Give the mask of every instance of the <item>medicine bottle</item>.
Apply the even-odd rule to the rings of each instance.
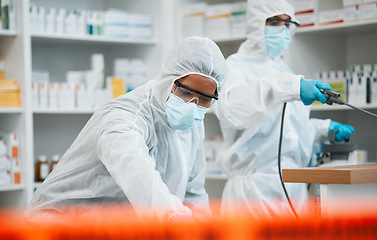
[[[38,182],[44,181],[48,175],[49,173],[49,166],[47,161],[47,157],[44,155],[40,155],[37,160],[36,165],[36,169],[35,180]]]
[[[51,173],[54,169],[60,158],[60,155],[56,154],[54,156],[53,154],[50,164],[50,171]]]

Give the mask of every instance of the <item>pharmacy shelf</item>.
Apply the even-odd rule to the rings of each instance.
[[[309,33],[313,32],[317,33],[319,32],[336,34],[347,33],[354,33],[356,34],[363,33],[377,30],[377,19],[375,20],[363,20],[352,22],[346,22],[328,25],[322,26],[305,27],[297,29],[297,33]]]
[[[343,105],[339,105],[336,104],[332,105],[313,105],[311,108],[312,111],[328,111],[345,110],[354,110],[353,108]],[[377,109],[377,105],[360,105],[356,106],[356,107],[364,109]]]
[[[33,110],[33,113],[36,114],[92,114],[96,111],[94,110]]]
[[[316,33],[320,32],[327,33],[331,32],[332,34],[353,33],[357,34],[367,32],[374,31],[377,27],[377,19],[375,20],[362,20],[355,22],[346,22],[328,25],[322,26],[305,27],[297,29],[297,33]],[[246,35],[239,35],[237,36],[232,36],[220,38],[213,38],[212,40],[218,43],[232,42],[237,41],[241,41],[246,40]]]
[[[23,112],[23,108],[0,108],[0,113],[21,113]]]
[[[217,180],[226,180],[229,178],[224,174],[206,174],[206,179]]]
[[[33,40],[42,41],[46,40],[50,42],[50,41],[65,42],[91,42],[95,43],[112,44],[122,44],[149,45],[153,45],[158,43],[157,39],[135,39],[117,38],[113,38],[102,36],[95,36],[85,35],[81,36],[71,35],[66,35],[44,34],[40,34],[33,33],[31,36]]]
[[[24,190],[25,188],[25,186],[23,185],[12,185],[8,186],[0,186],[0,192],[15,191]]]
[[[0,30],[0,36],[16,36],[17,34],[17,32],[13,30]]]
[[[239,35],[237,36],[233,36],[221,38],[213,38],[212,40],[218,43],[232,42],[235,41],[242,41],[246,39],[246,35]]]

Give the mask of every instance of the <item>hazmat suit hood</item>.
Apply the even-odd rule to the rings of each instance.
[[[238,52],[241,54],[246,54],[253,58],[268,57],[267,50],[265,42],[265,23],[268,18],[272,17],[277,15],[286,14],[290,16],[292,21],[296,21],[294,14],[294,10],[293,6],[286,1],[282,0],[248,0],[247,5],[247,25],[246,32],[247,40],[243,42]]]
[[[152,92],[152,95],[157,101],[162,109],[170,93],[175,80],[191,74],[196,74],[204,76],[211,79],[216,82],[218,92],[220,92],[223,85],[224,85],[226,76],[226,65],[224,56],[217,45],[210,39],[202,37],[191,37],[185,39],[169,53],[157,77],[156,77]]]

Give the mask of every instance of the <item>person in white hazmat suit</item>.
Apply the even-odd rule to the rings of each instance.
[[[224,139],[224,143],[217,155],[217,161],[229,178],[223,191],[221,207],[221,215],[231,215],[240,207],[247,207],[256,218],[275,216],[291,212],[280,181],[278,170],[278,146],[283,103],[287,102],[284,125],[284,132],[282,141],[281,168],[301,168],[307,166],[311,158],[313,142],[327,139],[329,129],[337,129],[338,141],[347,139],[354,129],[350,126],[340,124],[329,120],[309,119],[310,105],[315,99],[325,103],[326,99],[319,89],[330,89],[330,85],[314,80],[305,80],[301,75],[294,75],[281,58],[281,54],[287,48],[292,36],[292,31],[298,24],[295,19],[293,6],[282,0],[249,0],[247,8],[247,40],[240,45],[239,51],[227,58],[228,74],[228,79],[218,101],[214,106],[214,110],[219,120]],[[287,183],[286,188],[295,208],[300,212],[304,207],[308,196],[308,192],[305,184],[293,183]]]
[[[70,147],[62,157],[56,167],[36,191],[29,207],[25,213],[25,219],[31,222],[42,213],[58,213],[66,207],[102,203],[130,203],[135,212],[142,218],[146,215],[155,216],[161,221],[183,219],[195,219],[204,220],[212,217],[208,202],[208,196],[204,188],[205,176],[205,159],[202,147],[204,135],[203,117],[216,98],[226,78],[226,65],[224,57],[216,44],[207,38],[192,37],[184,40],[169,53],[160,72],[155,79],[132,91],[108,102],[93,114]]]

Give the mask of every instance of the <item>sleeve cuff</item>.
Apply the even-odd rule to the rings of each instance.
[[[329,119],[327,119],[323,121],[322,129],[320,130],[322,138],[324,139],[328,139],[328,131],[331,120]]]
[[[303,76],[301,75],[295,75],[295,76],[292,82],[292,89],[291,89],[293,100],[297,100],[301,101],[300,94],[300,81],[302,77],[303,79]]]

